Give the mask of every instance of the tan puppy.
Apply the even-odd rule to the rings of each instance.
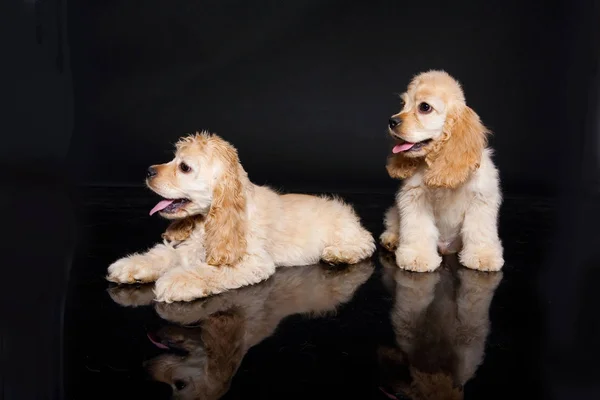
[[[385,215],[385,231],[381,236],[382,245],[391,251],[395,251],[397,265],[403,269],[421,272],[434,270],[442,263],[438,250],[444,255],[460,251],[460,262],[468,268],[486,271],[499,271],[504,263],[502,246],[498,236],[497,221],[501,198],[498,172],[491,159],[492,151],[486,147],[488,132],[475,112],[466,105],[462,90],[458,82],[443,71],[430,71],[416,76],[402,95],[402,109],[389,120],[389,131],[396,143],[388,160],[387,169],[390,176],[404,180],[396,198],[396,203]]]
[[[167,326],[149,334],[150,340],[165,352],[143,364],[153,379],[169,384],[173,390],[173,398],[215,400],[227,393],[232,379],[248,351],[253,347],[274,334],[281,321],[289,315],[303,314],[314,317],[333,311],[342,304],[350,301],[359,287],[366,282],[373,273],[374,267],[372,261],[366,261],[341,269],[331,269],[321,265],[284,269],[280,269],[268,280],[259,284],[231,291],[199,301],[184,303],[153,303],[157,313],[167,321],[185,326]],[[153,304],[151,290],[147,287],[118,286],[108,290],[114,302],[125,306],[137,306]]]
[[[186,301],[260,282],[273,274],[277,266],[293,266],[314,264],[320,260],[333,264],[358,262],[371,256],[375,248],[374,240],[369,232],[364,229],[352,207],[336,199],[295,194],[280,195],[269,188],[252,184],[239,161],[236,149],[218,136],[204,132],[181,139],[177,144],[175,158],[168,163],[150,167],[146,185],[165,199],[157,204],[151,212],[176,221],[163,236],[167,240],[143,254],[135,254],[118,260],[109,267],[107,279],[115,283],[156,282],[155,291],[156,299],[163,302]]]

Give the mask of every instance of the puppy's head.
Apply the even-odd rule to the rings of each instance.
[[[151,166],[148,170],[146,183],[149,188],[165,199],[152,209],[151,215],[157,212],[162,216],[169,219],[179,219],[199,214],[206,215],[217,198],[219,193],[215,193],[220,183],[229,178],[234,182],[232,190],[241,189],[238,176],[240,167],[237,152],[234,147],[219,137],[208,133],[202,132],[182,138],[177,142],[175,157],[168,163]]]
[[[425,177],[425,183],[431,186],[453,188],[463,183],[471,172],[478,168],[488,132],[475,112],[466,105],[461,85],[445,71],[430,71],[417,75],[409,84],[406,92],[401,95],[401,111],[390,118],[388,124],[390,134],[395,142],[387,167],[390,176],[397,178],[406,178],[411,176],[419,166],[424,165],[428,167]]]
[[[201,341],[201,333],[197,330],[173,326],[162,328],[157,332],[147,334],[150,341],[159,348],[166,352],[144,363],[145,369],[154,380],[165,383],[171,386],[173,391],[173,398],[193,398],[196,392],[203,382],[203,370],[207,362],[207,356]]]
[[[406,354],[399,349],[394,347],[382,347],[378,349],[378,361],[381,383],[380,390],[389,398],[393,400],[464,400],[464,394],[462,386],[456,383],[454,379],[447,373],[439,371],[435,372],[423,372],[411,365]]]
[[[207,262],[211,265],[232,265],[242,257],[246,248],[246,197],[245,193],[247,176],[240,163],[236,149],[232,145],[215,135],[204,132],[182,138],[177,144],[175,158],[169,163],[151,166],[148,171],[147,186],[165,199],[154,207],[150,213],[159,212],[161,216],[171,219],[180,219],[197,215],[205,217],[205,243],[207,254]],[[189,226],[193,229],[194,223],[184,224],[184,228]]]
[[[245,354],[243,343],[245,324],[243,317],[236,309],[216,314],[203,321],[200,327],[192,328],[185,328],[177,326],[164,327],[157,332],[148,335],[151,342],[166,353],[144,362],[145,369],[154,380],[168,384],[172,387],[174,399],[199,399],[216,400],[222,397],[229,389],[231,381],[237,370]]]

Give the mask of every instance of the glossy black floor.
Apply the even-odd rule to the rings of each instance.
[[[536,277],[546,249],[553,237],[555,202],[531,197],[507,197],[501,213],[500,231],[505,247],[506,264],[502,273],[480,273],[462,268],[451,258],[434,274],[403,273],[393,266],[380,248],[372,260],[341,269],[319,265],[282,269],[264,283],[192,303],[166,305],[152,302],[151,286],[115,287],[102,279],[109,263],[130,252],[142,250],[158,240],[166,222],[146,216],[155,199],[144,189],[106,188],[85,191],[84,226],[77,255],[71,270],[65,316],[65,396],[69,399],[168,399],[173,391],[182,398],[217,399],[280,399],[285,398],[384,399],[399,393],[436,388],[433,396],[411,398],[454,399],[453,384],[463,384],[466,399],[543,398],[541,340],[543,331]],[[378,236],[382,231],[382,214],[393,198],[391,194],[340,195],[354,204],[366,227]],[[532,394],[523,395],[522,385]]]

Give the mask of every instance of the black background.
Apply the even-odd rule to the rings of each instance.
[[[141,185],[146,165],[170,159],[172,142],[184,133],[203,128],[216,131],[236,145],[252,180],[289,189],[369,191],[392,190],[399,184],[387,177],[384,166],[389,147],[385,131],[387,117],[399,107],[394,93],[402,91],[413,74],[432,68],[444,68],[463,83],[468,102],[495,133],[492,142],[506,193],[560,195],[558,245],[546,251],[536,294],[547,328],[539,343],[546,359],[546,385],[553,398],[594,398],[580,394],[597,380],[586,374],[598,359],[588,345],[598,337],[585,324],[597,310],[595,292],[598,202],[598,62],[600,9],[597,0],[471,2],[446,2],[293,0],[289,1],[26,0],[0,2],[1,95],[3,107],[0,120],[3,235],[1,348],[2,394],[5,399],[62,398],[63,304],[75,243],[82,244],[79,194],[82,185]]]
[[[170,159],[173,141],[187,132],[206,129],[219,133],[238,147],[242,161],[254,182],[292,189],[303,187],[315,190],[374,190],[396,186],[383,168],[390,146],[386,133],[387,118],[400,106],[396,94],[403,91],[413,74],[430,69],[445,69],[463,83],[468,102],[495,133],[492,142],[506,191],[554,192],[558,189],[554,172],[559,153],[578,132],[565,128],[565,102],[576,23],[572,18],[572,9],[557,1],[447,2],[298,0],[290,1],[168,1],[143,0],[78,2],[69,5],[69,25],[76,114],[75,137],[69,153],[81,167],[77,178],[88,184],[141,184],[147,166]]]

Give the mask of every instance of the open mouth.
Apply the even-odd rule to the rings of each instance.
[[[151,210],[149,214],[152,215],[157,212],[166,213],[174,213],[178,211],[188,203],[191,201],[187,199],[167,199],[161,201]]]
[[[167,350],[177,354],[184,355],[189,352],[175,342],[168,340],[164,340],[154,333],[148,332],[147,336],[151,343],[155,345],[158,349]]]
[[[392,152],[395,154],[403,152],[408,152],[417,151],[421,149],[431,142],[433,139],[428,139],[418,142],[414,142],[416,143],[406,141],[402,139],[399,139],[401,142],[394,146]]]

